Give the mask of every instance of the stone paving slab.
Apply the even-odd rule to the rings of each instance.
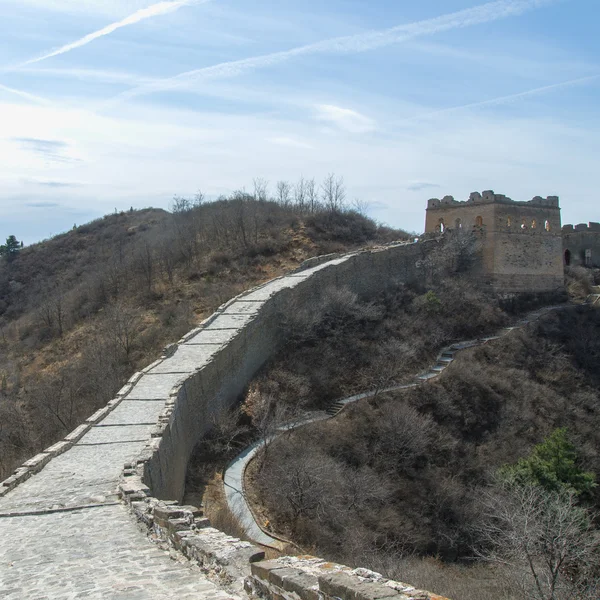
[[[158,365],[149,371],[149,374],[180,373],[184,373],[191,374],[196,370],[207,364],[220,348],[219,346],[181,345],[172,356],[164,360]]]
[[[223,315],[237,314],[246,315],[256,315],[262,308],[264,303],[261,301],[254,301],[238,300],[229,306],[223,311]]]
[[[173,387],[187,379],[185,374],[175,374],[171,375],[165,374],[158,375],[144,374],[127,396],[127,399],[167,399]],[[118,406],[114,412],[120,411]]]
[[[92,446],[76,445],[67,452],[53,459],[39,472],[0,499],[0,513],[27,510],[42,510],[57,506],[73,506],[101,502],[115,494],[118,480],[124,463],[134,458],[144,448],[145,442],[128,442],[130,443]]]
[[[243,301],[266,301],[280,291],[294,287],[307,277],[302,277],[303,273],[299,273],[293,279],[289,277],[275,280],[252,292],[243,296]]]
[[[299,277],[308,278],[315,273],[324,269],[328,268],[332,266],[338,265],[350,259],[350,258],[356,254],[352,254],[350,255],[346,255],[342,257],[328,261],[324,263],[311,268],[306,269],[302,271],[288,274],[287,277]]]
[[[77,445],[101,444],[112,443],[118,443],[149,439],[151,432],[154,427],[153,425],[137,425],[106,427],[101,425],[93,427],[87,435],[79,441]]]
[[[127,425],[140,424],[155,425],[160,414],[164,411],[165,405],[163,401],[149,400],[130,400],[128,396],[126,399],[122,401],[118,408],[101,422],[98,426],[103,427],[118,425]]]
[[[188,340],[184,345],[190,345],[213,344],[223,346],[232,340],[239,332],[238,328],[224,329],[204,329],[196,335]]]
[[[171,560],[168,554],[150,541],[138,528],[122,505],[83,509],[78,511],[26,517],[0,518],[0,573],[0,597],[4,600],[69,600],[84,598],[91,600],[164,600],[174,598],[181,600],[225,600],[231,596],[206,579],[196,566]]]
[[[252,321],[255,315],[250,314],[220,314],[215,320],[208,325],[206,329],[227,329],[236,328],[240,329]]]

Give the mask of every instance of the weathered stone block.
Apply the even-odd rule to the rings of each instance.
[[[328,574],[318,576],[319,587],[321,591],[329,596],[340,598],[342,600],[377,600],[385,598],[398,598],[400,594],[396,590],[379,583],[374,583],[370,581],[361,581],[358,577],[342,572]]]
[[[85,423],[79,426],[64,438],[66,442],[71,442],[75,443],[80,440],[91,427],[91,424]]]
[[[251,565],[251,573],[256,577],[262,580],[266,581],[270,581],[270,574],[272,571],[284,568],[284,567],[281,563],[274,560],[269,560],[265,561],[255,562]]]
[[[303,600],[321,600],[321,596],[318,590],[318,582],[317,578],[308,574],[301,572],[298,574],[283,578],[283,589],[288,592],[294,592]]]

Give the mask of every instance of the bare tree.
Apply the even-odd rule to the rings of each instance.
[[[268,180],[261,178],[256,178],[253,180],[254,192],[254,199],[260,202],[265,202],[268,198]]]
[[[600,541],[598,533],[593,527],[591,514],[578,504],[573,492],[549,492],[538,486],[524,486],[504,484],[500,489],[485,495],[484,502],[484,517],[478,529],[484,549],[478,549],[478,554],[485,560],[510,567],[505,572],[510,573],[511,583],[525,598],[533,600],[579,600],[596,598],[599,587]]]
[[[188,198],[178,196],[174,196],[170,207],[173,214],[179,214],[187,212],[192,209],[192,204]]]
[[[276,200],[280,205],[285,207],[289,206],[291,199],[291,187],[289,183],[285,181],[278,181],[276,188],[277,192]]]
[[[135,260],[137,270],[141,277],[145,285],[146,290],[148,294],[152,293],[155,272],[154,255],[153,249],[146,241],[138,251]]]
[[[262,449],[259,459],[259,472],[263,468],[269,452],[270,447],[277,434],[279,429],[289,416],[283,406],[277,402],[275,397],[270,394],[262,394],[256,386],[250,388],[247,394],[243,409],[245,413],[249,415],[253,426],[257,432],[262,443]]]
[[[37,315],[45,326],[49,329],[54,330],[58,333],[59,337],[63,337],[66,317],[65,298],[63,292],[57,284],[55,287],[42,293],[42,297],[37,310]]]
[[[305,181],[305,192],[307,205],[310,212],[312,213],[316,211],[318,207],[318,193],[316,183],[314,178]]]
[[[367,216],[371,203],[365,200],[359,198],[355,198],[352,202],[352,209],[362,216]]]
[[[306,198],[306,180],[302,176],[297,183],[294,188],[294,201],[296,208],[303,212],[304,212],[305,208]]]
[[[321,186],[322,199],[325,206],[330,212],[335,212],[341,210],[344,206],[346,195],[346,191],[343,178],[341,177],[337,177],[331,172],[324,180]]]
[[[126,361],[129,361],[131,351],[136,338],[139,332],[140,319],[139,310],[128,306],[121,302],[116,302],[108,305],[105,309],[105,315],[106,331],[111,341],[112,346],[119,352],[122,352]]]

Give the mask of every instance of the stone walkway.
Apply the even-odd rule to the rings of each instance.
[[[369,390],[334,402],[329,409],[318,416],[280,426],[280,432],[273,437],[278,437],[281,433],[319,421],[335,417],[345,406],[383,393],[416,387],[434,379],[440,375],[454,359],[456,352],[484,344],[497,339],[516,329],[522,328],[552,311],[563,308],[565,306],[552,306],[541,308],[529,313],[518,321],[515,326],[506,328],[494,335],[472,340],[457,342],[441,350],[435,365],[425,372],[416,376],[414,383],[395,385],[376,390]],[[263,441],[257,441],[247,448],[234,459],[227,468],[223,476],[226,498],[230,510],[236,517],[244,529],[249,539],[264,546],[281,549],[282,544],[280,540],[268,534],[256,521],[244,491],[244,476],[246,468],[263,445]]]
[[[185,560],[176,560],[149,539],[118,499],[116,490],[123,465],[142,451],[173,386],[186,374],[156,374],[153,369],[161,370],[159,365],[145,374],[124,399],[101,421],[89,428],[87,433],[65,453],[52,459],[44,468],[0,499],[0,598],[8,600],[67,600],[83,598],[102,600],[161,600],[177,596],[178,600],[224,599],[233,597],[208,580],[199,569]]]

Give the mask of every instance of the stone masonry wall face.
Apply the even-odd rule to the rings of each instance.
[[[563,231],[563,253],[565,257],[568,250],[570,261],[570,266],[583,266],[600,267],[600,230],[592,229],[588,229],[576,231],[572,229],[567,231],[566,227]]]
[[[398,282],[411,282],[419,277],[419,262],[430,249],[438,245],[437,239],[413,244],[403,244],[383,249],[350,254],[320,265],[282,277],[242,295],[226,304],[204,324],[181,341],[172,357],[155,368],[176,375],[185,352],[206,348],[206,357],[171,394],[171,400],[152,439],[137,461],[143,473],[143,484],[149,488],[151,495],[161,499],[182,500],[187,463],[195,445],[211,426],[213,416],[231,406],[257,371],[281,346],[280,316],[294,306],[312,301],[327,288],[345,286],[363,297],[373,296]]]
[[[484,193],[484,198],[466,202],[456,202],[450,196],[441,201],[434,200],[430,201],[426,219],[426,232],[436,231],[441,220],[449,229],[455,229],[460,221],[463,230],[476,232],[482,239],[480,262],[482,279],[492,284],[496,290],[504,292],[553,292],[562,289],[564,276],[560,211],[557,198],[535,199],[530,202],[514,202],[502,196]]]

